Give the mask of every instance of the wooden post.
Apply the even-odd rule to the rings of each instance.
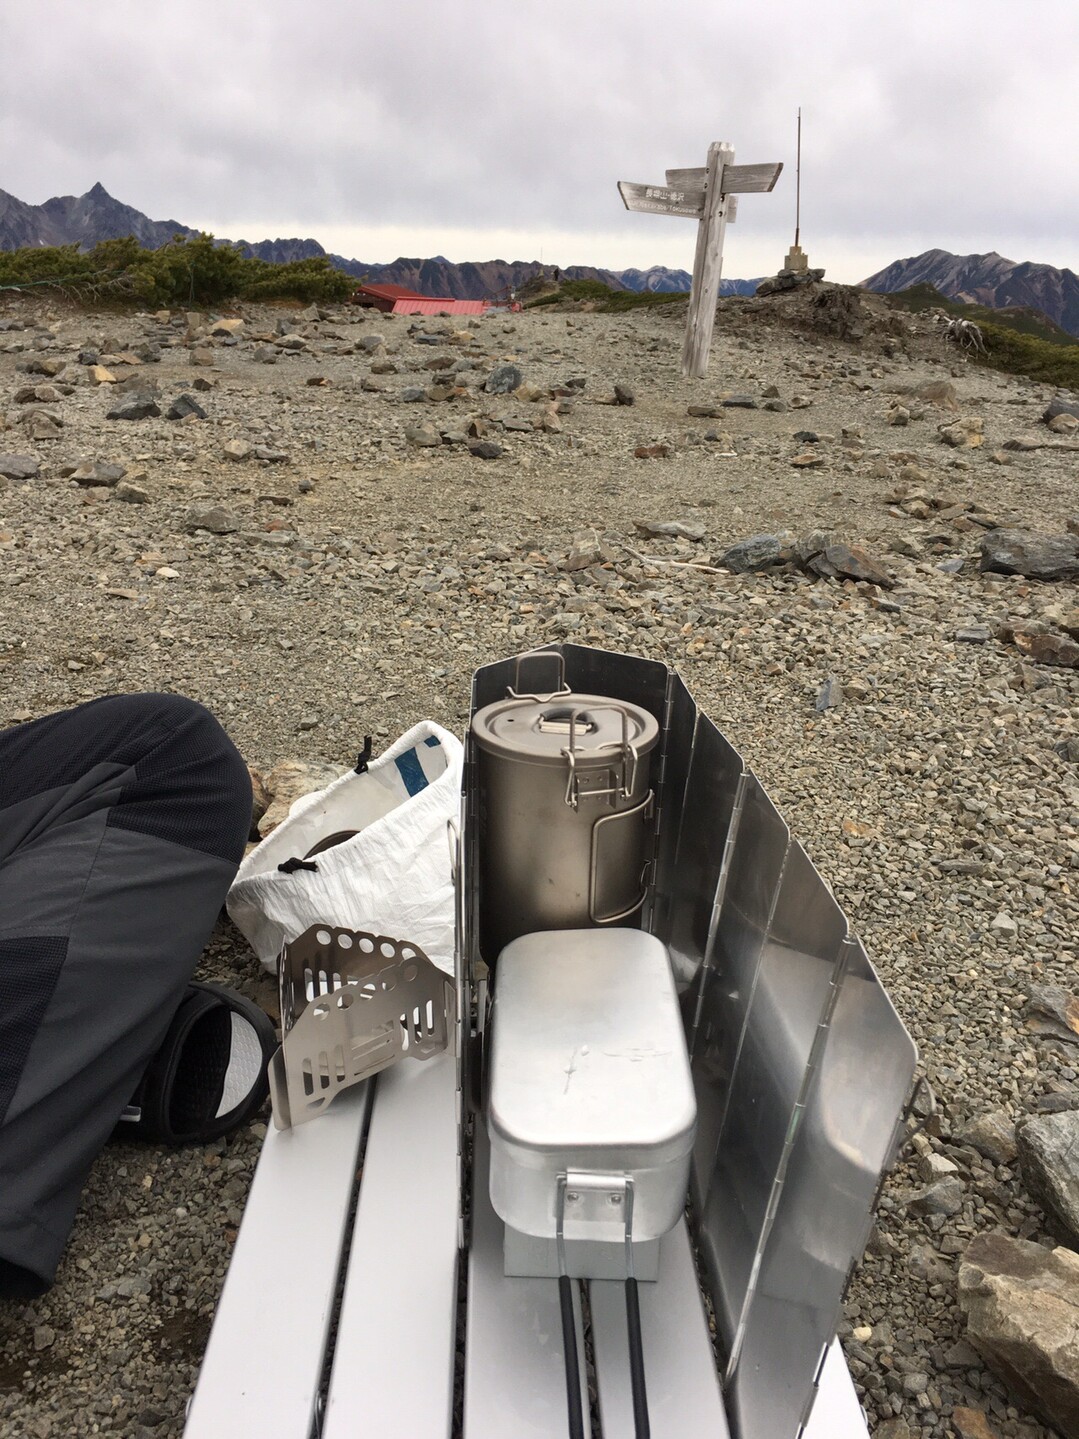
[[[733,146],[725,142],[714,142],[709,148],[706,167],[667,170],[665,187],[626,182],[617,182],[626,209],[698,219],[698,233],[682,360],[682,376],[696,378],[706,375],[722,270],[722,251],[726,225],[734,221],[738,192],[769,193],[774,186],[782,169],[782,163],[735,166]]]
[[[710,348],[722,269],[722,250],[727,220],[722,181],[724,168],[734,163],[734,148],[726,142],[716,142],[709,146],[704,211],[699,222],[687,326],[682,355],[682,373],[685,378],[700,378],[707,373]]]

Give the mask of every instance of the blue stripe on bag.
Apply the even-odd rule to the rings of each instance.
[[[428,780],[422,769],[419,758],[414,748],[398,757],[395,762],[409,797],[413,797],[424,789],[428,784]]]
[[[441,742],[437,736],[428,736],[423,742],[426,747],[438,747]]]

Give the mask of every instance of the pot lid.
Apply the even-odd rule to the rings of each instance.
[[[573,746],[577,766],[606,764],[626,741],[641,755],[651,750],[658,740],[659,728],[656,718],[639,706],[601,696],[569,693],[548,699],[524,698],[500,700],[477,711],[472,721],[472,731],[479,746],[487,753],[542,764],[565,765],[565,751]]]

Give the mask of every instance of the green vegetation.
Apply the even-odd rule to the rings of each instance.
[[[334,269],[325,256],[281,265],[245,256],[232,245],[217,245],[209,233],[190,238],[179,236],[158,250],[142,249],[133,237],[102,242],[84,254],[75,246],[29,248],[0,253],[0,288],[53,288],[94,303],[105,299],[124,300],[149,306],[214,305],[229,300],[293,299],[308,302],[345,300],[356,285],[350,277]]]
[[[616,291],[596,280],[581,279],[562,282],[560,287],[525,303],[525,309],[538,308],[564,302],[595,302],[600,313],[620,313],[636,309],[687,301],[688,293],[671,293]]]
[[[1020,375],[1061,388],[1079,392],[1079,342],[1065,345],[1036,338],[998,324],[979,322],[989,353],[972,355],[975,362],[985,367]]]

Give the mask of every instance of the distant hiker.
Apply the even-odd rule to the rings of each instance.
[[[559,267],[555,265],[553,273],[554,282],[556,285],[560,283],[561,272]]]

